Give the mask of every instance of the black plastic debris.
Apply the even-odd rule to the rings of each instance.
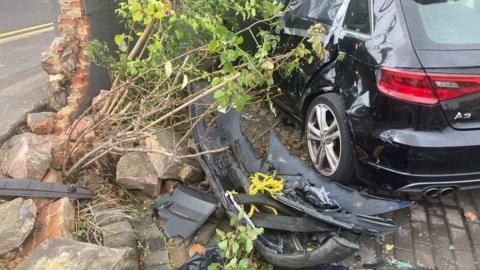
[[[180,236],[185,239],[189,238],[209,217],[214,212],[218,205],[218,200],[212,195],[191,189],[183,186],[180,186],[172,192],[161,196],[159,200],[155,202],[154,207],[156,215],[166,220],[166,221],[161,227],[168,238],[176,236]]]
[[[216,263],[223,265],[222,250],[219,248],[207,248],[205,252],[202,254],[197,254],[195,255],[186,262],[183,266],[178,269],[180,270],[207,270],[210,265]]]
[[[341,265],[327,264],[323,264],[325,265],[321,265],[305,268],[301,268],[298,270],[349,270],[349,268],[345,266]],[[289,270],[291,269],[280,267],[275,267],[274,270]]]
[[[194,128],[194,138],[198,152],[210,152],[199,157],[199,161],[208,178],[216,196],[229,215],[238,215],[241,204],[247,209],[253,204],[261,209],[261,213],[249,218],[245,215],[241,222],[248,226],[265,228],[264,232],[255,242],[255,248],[264,259],[273,265],[290,269],[309,267],[339,262],[356,252],[359,248],[355,241],[359,234],[374,236],[384,235],[396,231],[399,227],[391,220],[375,216],[408,207],[411,203],[395,200],[385,199],[364,194],[344,186],[328,181],[291,154],[272,132],[270,136],[269,154],[263,159],[259,158],[250,141],[241,131],[240,122],[240,114],[233,109],[225,113],[218,112],[209,119],[201,119]],[[284,179],[285,188],[282,195],[273,197],[268,196],[260,197],[247,195],[250,185],[249,177],[258,172],[270,175],[274,171],[278,172],[277,177]],[[207,107],[212,101],[212,97],[208,97],[191,107],[192,117],[196,118],[204,114]],[[277,208],[278,216],[268,211],[267,206]],[[226,147],[230,147],[228,151],[220,152],[210,151]],[[235,190],[238,194],[230,193]]]
[[[410,206],[411,202],[383,198],[361,193],[355,190],[337,183],[331,182],[325,179],[312,168],[303,163],[299,158],[289,152],[289,151],[281,142],[278,137],[271,133],[269,139],[269,149],[264,166],[270,166],[277,169],[278,175],[285,175],[285,179],[291,183],[288,185],[295,185],[300,186],[307,184],[316,187],[324,187],[329,193],[330,199],[335,201],[347,211],[359,215],[379,215],[399,210]]]
[[[89,199],[93,197],[90,191],[75,186],[56,183],[51,183],[41,182],[37,180],[17,179],[0,179],[0,196],[7,197],[27,197],[50,198],[60,198],[67,197],[72,200],[79,199]]]

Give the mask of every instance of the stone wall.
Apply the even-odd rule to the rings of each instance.
[[[78,115],[89,106],[93,98],[103,89],[109,89],[111,82],[108,72],[104,69],[93,64],[90,60],[86,50],[89,40],[96,39],[107,44],[113,49],[113,37],[122,31],[120,25],[116,19],[115,14],[116,2],[112,0],[53,0],[58,9],[58,19],[56,23],[57,37],[52,43],[48,51],[42,54],[42,66],[49,75],[48,88],[48,106],[55,111],[57,115],[51,115],[42,122],[52,125],[43,130],[52,130],[57,134],[64,134]]]
[[[58,11],[59,13],[57,31],[58,35],[47,52],[42,55],[42,64],[45,71],[49,74],[48,89],[48,103],[51,108],[57,111],[54,123],[54,132],[64,134],[75,117],[79,114],[81,105],[86,99],[88,95],[88,89],[90,70],[90,61],[88,56],[86,50],[91,31],[91,27],[84,8],[84,0],[58,0]]]

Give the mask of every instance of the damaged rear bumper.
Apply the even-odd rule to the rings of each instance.
[[[205,172],[217,197],[230,215],[236,215],[238,211],[237,203],[248,205],[248,194],[246,194],[250,184],[249,177],[257,172],[270,173],[276,170],[285,183],[285,188],[282,195],[275,198],[268,197],[264,203],[270,205],[275,204],[280,216],[275,217],[264,213],[251,219],[245,218],[244,222],[253,226],[262,226],[266,231],[255,243],[257,251],[271,264],[289,268],[299,268],[341,261],[358,250],[359,246],[343,237],[361,233],[373,236],[383,235],[396,231],[398,227],[391,220],[375,217],[377,215],[408,207],[411,203],[401,201],[384,199],[362,194],[352,189],[325,180],[314,171],[288,152],[273,133],[270,136],[269,154],[263,159],[259,158],[250,142],[241,131],[239,114],[233,110],[225,114],[217,113],[215,120],[207,125],[207,119],[200,120],[194,131],[194,138],[198,152],[205,152],[229,146],[229,151],[218,153],[209,153],[199,157],[199,161]],[[204,113],[208,99],[191,107],[192,116],[197,117]],[[244,197],[235,197],[236,202],[227,196],[228,192],[234,190]],[[314,196],[316,192],[323,192],[323,200]],[[291,221],[299,226],[287,226]],[[282,215],[285,222],[282,226]]]

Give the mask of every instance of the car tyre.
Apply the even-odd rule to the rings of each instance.
[[[332,181],[344,184],[348,184],[352,182],[354,177],[354,150],[350,131],[345,112],[345,108],[343,100],[338,94],[332,93],[326,93],[315,98],[310,105],[307,111],[305,125],[306,143],[310,159],[314,168],[323,176]]]

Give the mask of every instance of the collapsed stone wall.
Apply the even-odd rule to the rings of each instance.
[[[57,31],[58,35],[52,43],[48,51],[42,54],[42,65],[44,70],[49,74],[48,89],[48,106],[58,112],[54,115],[49,115],[46,120],[43,116],[42,118],[43,127],[40,133],[49,133],[54,132],[58,134],[64,134],[75,118],[79,113],[82,103],[88,98],[88,88],[91,64],[86,49],[91,32],[88,16],[85,11],[84,0],[58,0],[58,6],[59,14]]]
[[[57,35],[50,47],[41,57],[42,67],[48,74],[48,111],[31,113],[27,117],[27,125],[31,131],[16,135],[0,146],[0,178],[25,179],[33,179],[38,181],[54,183],[65,183],[61,169],[65,161],[64,151],[66,146],[74,143],[79,138],[74,134],[80,134],[88,123],[79,122],[76,129],[72,131],[72,135],[68,141],[66,134],[83,108],[88,105],[95,92],[89,92],[90,81],[99,77],[96,71],[92,73],[92,67],[96,68],[91,62],[86,50],[89,41],[93,36],[90,21],[94,21],[96,26],[106,33],[104,39],[113,39],[109,24],[114,21],[114,0],[52,0],[58,8]],[[0,269],[14,269],[18,262],[17,258],[27,255],[39,245],[51,238],[57,237],[72,238],[75,222],[75,209],[72,203],[66,198],[57,200],[51,199],[36,198],[32,200],[36,207],[35,225],[24,233],[29,236],[18,243],[23,247],[19,254],[16,249],[7,256],[0,252]],[[97,6],[104,14],[99,15],[93,12]],[[107,83],[111,80],[107,77],[103,77]],[[100,16],[109,13],[110,17]],[[101,86],[108,88],[108,84]],[[95,30],[97,35],[99,30]],[[0,242],[0,251],[2,247]]]

